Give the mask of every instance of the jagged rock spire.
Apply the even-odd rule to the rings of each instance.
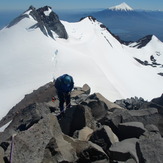
[[[33,6],[29,6],[31,7],[29,8],[33,10],[30,12],[30,14],[38,23],[34,26],[32,27],[36,27],[36,26],[40,28],[43,33],[48,36],[48,35],[52,37],[53,38],[54,38],[52,32],[52,31],[56,33],[60,38],[64,38],[67,39],[68,37],[67,33],[62,23],[61,23],[57,14],[53,12],[51,7],[47,6],[37,9],[36,10]]]
[[[67,39],[68,35],[64,26],[59,19],[58,15],[51,10],[53,9],[49,6],[45,6],[41,8],[37,9],[33,6],[31,5],[28,10],[18,17],[11,22],[7,27],[9,28],[14,25],[21,21],[22,19],[26,18],[30,18],[31,15],[35,21],[36,20],[37,23],[30,27],[30,29],[35,28],[40,28],[40,29],[46,36],[50,36],[50,37],[54,38],[53,33],[54,32],[59,36],[57,37]]]

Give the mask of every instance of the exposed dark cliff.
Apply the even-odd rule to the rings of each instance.
[[[30,6],[28,10],[18,17],[13,20],[7,27],[9,28],[14,25],[18,23],[20,21],[25,18],[30,18],[31,15],[35,21],[36,19],[36,24],[29,28],[31,29],[40,28],[44,35],[49,36],[53,38],[54,38],[53,32],[60,38],[68,39],[68,35],[64,26],[59,19],[58,15],[52,11],[51,7],[47,6],[38,9],[34,8],[36,7]]]

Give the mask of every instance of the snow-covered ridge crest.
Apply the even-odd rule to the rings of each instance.
[[[114,10],[119,11],[117,10],[122,11],[133,11],[133,8],[132,8],[124,2],[119,5],[108,8],[111,10]]]

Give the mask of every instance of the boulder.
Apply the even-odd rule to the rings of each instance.
[[[105,117],[106,113],[107,115],[108,110],[108,106],[106,104],[104,98],[102,101],[101,99],[97,97],[97,94],[93,94],[89,96],[86,100],[87,101],[85,101],[80,104],[88,106],[90,109],[91,107],[92,116],[96,119],[94,120],[98,120],[104,117]]]
[[[133,110],[121,109],[116,108],[113,112],[107,112],[105,116],[98,120],[99,123],[101,123],[101,125],[106,125],[110,127],[117,136],[121,139],[121,133],[118,128],[118,126],[120,123],[133,122],[141,122],[145,127],[148,124],[152,124],[158,127],[159,128],[160,115],[159,114],[157,109],[155,108],[145,109],[137,110]]]
[[[75,105],[77,106],[72,106],[72,107],[66,110],[64,117],[60,120],[59,119],[59,123],[61,127],[63,133],[70,136],[74,136],[73,135],[75,131],[83,129],[86,126],[94,130],[95,127],[96,129],[96,123],[92,116],[91,111],[90,113],[90,108],[86,107],[88,106],[79,105]]]
[[[90,85],[84,84],[82,88],[82,89],[84,93],[89,95],[91,91],[91,88],[88,86]]]
[[[118,126],[121,122],[122,124],[122,117],[123,115],[130,116],[130,113],[129,115],[128,110],[124,109],[116,109],[112,112],[107,112],[106,116],[100,119],[98,122],[102,124],[100,125],[105,125],[109,126],[112,130],[117,136],[120,135],[118,128]]]
[[[150,132],[152,132],[159,133],[159,129],[154,125],[153,124],[149,124],[144,127]]]
[[[82,162],[80,163],[85,162],[93,162],[100,163],[101,161],[106,162],[110,163],[109,162],[109,159],[107,155],[105,153],[100,146],[97,145],[90,142],[88,143],[90,144],[89,148],[88,148],[84,150],[80,153],[79,154],[78,156],[79,158],[77,162]]]
[[[34,125],[35,124],[39,122],[39,120],[46,116],[46,115],[50,113],[50,109],[49,108],[46,104],[42,103],[36,103],[32,104],[18,112],[16,116],[15,115],[12,121],[9,125],[5,130],[6,131],[0,134],[0,142],[4,142],[8,139],[14,134],[15,134],[20,131],[24,131],[28,129]]]
[[[162,136],[163,136],[163,109],[162,102],[163,104],[162,100],[163,102],[162,98],[163,100],[163,94],[161,97],[153,99],[152,101],[145,104],[144,105],[143,107],[147,109],[151,109],[154,108],[158,110],[159,115],[159,119],[157,127],[158,127]]]
[[[91,136],[89,140],[94,143],[98,145],[109,155],[109,150],[110,146],[116,142],[120,142],[119,141],[118,137],[114,134],[109,126],[104,125],[104,126],[99,129],[95,131],[94,132]]]
[[[157,139],[161,138],[161,134],[158,128],[154,125],[150,124],[151,125],[147,125],[144,127],[148,130],[144,133],[144,136],[154,138],[155,136],[156,139],[159,138]]]
[[[3,142],[0,144],[0,148],[1,146],[5,152],[10,144],[9,142]]]
[[[115,103],[116,104],[122,107],[123,108],[125,108],[129,110],[137,110],[141,108],[144,103],[146,103],[146,101],[144,101],[144,99],[140,97],[141,98],[135,97],[134,98],[133,97],[129,98],[120,100],[116,100]]]
[[[105,162],[109,163],[110,162],[108,157],[106,153],[105,153],[101,147],[89,141],[82,141],[77,139],[73,139],[73,138],[66,135],[64,135],[64,139],[68,142],[73,146],[73,149],[75,149],[78,157],[78,160],[75,162],[81,163],[88,162],[92,163],[90,162],[103,163],[107,163]]]
[[[143,123],[139,122],[127,122],[125,123],[120,123],[118,126],[119,133],[122,133],[119,135],[120,139],[121,140],[122,140],[130,138],[139,138],[146,130],[144,127]]]
[[[78,104],[79,104],[87,99],[90,93],[90,87],[86,84],[84,84],[82,88],[80,87],[75,87],[73,91],[71,93],[71,97],[73,102],[74,100],[72,99],[75,99],[75,103]]]
[[[138,140],[137,138],[129,138],[131,139],[127,139],[120,142],[115,143],[109,148],[110,154],[111,161],[112,160],[119,161],[126,161],[130,159],[131,158],[135,160],[137,162],[139,161],[138,158],[136,151],[136,144]]]
[[[82,128],[84,129],[79,130],[78,134],[78,138],[79,140],[88,141],[91,136],[93,132],[94,131],[90,128],[86,126],[87,127]]]
[[[160,139],[156,138],[149,138],[145,137],[147,138],[140,139],[137,143],[136,147],[137,153],[139,160],[139,162],[143,163],[147,162],[148,163],[152,163],[156,162],[158,163],[162,163],[163,159],[163,140],[161,137]]]
[[[36,103],[40,103],[47,102],[51,101],[52,97],[56,95],[56,88],[55,90],[53,82],[50,82],[48,83],[43,86],[42,86],[36,90],[35,89],[32,93],[25,95],[25,97],[9,111],[7,115],[0,121],[0,127],[4,125],[10,121],[22,111],[22,109],[26,108],[30,105]]]
[[[105,103],[108,108],[109,111],[113,111],[113,110],[118,108],[119,109],[124,109],[115,103],[111,102],[108,100],[103,96],[99,93],[94,93],[94,94],[90,96],[90,98],[96,99]]]
[[[163,93],[160,97],[152,99],[151,102],[152,102],[159,105],[163,107]],[[163,112],[163,111],[162,110],[162,112]]]
[[[3,148],[0,147],[0,163],[5,163],[3,157],[4,159],[4,152]]]
[[[58,162],[64,161],[73,162],[77,159],[76,153],[75,152],[71,145],[63,139],[63,135],[62,133],[56,117],[55,116],[50,114],[45,117],[36,124],[29,129],[23,132],[18,133],[14,138],[13,144],[14,144],[13,150],[12,157],[13,162],[20,163],[24,162],[29,163],[41,163],[44,159],[45,161],[47,156],[51,155],[52,158]]]
[[[160,117],[157,109],[155,108],[151,108],[149,109],[133,110],[128,111],[128,114],[123,114],[122,117],[122,122],[132,122],[134,121],[141,122],[145,125],[149,124],[153,124],[157,126],[158,126],[159,119]]]

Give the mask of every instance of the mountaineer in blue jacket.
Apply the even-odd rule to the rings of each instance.
[[[57,90],[57,92],[59,100],[59,106],[61,113],[64,112],[64,104],[66,101],[66,108],[69,108],[71,104],[70,101],[70,94],[72,90],[74,87],[74,82],[72,76],[68,75],[69,74],[65,74],[57,78],[54,85]]]

